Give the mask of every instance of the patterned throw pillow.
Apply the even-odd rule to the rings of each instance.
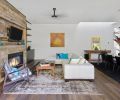
[[[80,58],[79,63],[79,64],[83,64],[86,63],[86,59],[82,58]]]

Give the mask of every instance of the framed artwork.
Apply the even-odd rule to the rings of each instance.
[[[51,33],[50,36],[50,46],[53,47],[64,47],[64,33]]]
[[[93,36],[92,38],[92,42],[91,49],[94,50],[100,50],[101,49],[100,42],[100,36]]]

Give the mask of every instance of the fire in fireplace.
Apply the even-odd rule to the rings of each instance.
[[[23,52],[18,52],[16,53],[8,54],[8,62],[11,67],[15,67],[18,68],[22,66],[23,64]]]

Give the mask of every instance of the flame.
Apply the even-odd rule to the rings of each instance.
[[[9,66],[13,66],[13,67],[19,64],[19,61],[17,59],[13,58],[9,64],[11,65]]]

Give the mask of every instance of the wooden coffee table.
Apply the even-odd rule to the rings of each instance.
[[[51,62],[48,63],[46,64],[47,63],[43,64],[38,64],[40,65],[36,66],[37,77],[38,76],[40,71],[45,70],[51,70],[51,73],[54,77],[55,69],[55,63]]]

